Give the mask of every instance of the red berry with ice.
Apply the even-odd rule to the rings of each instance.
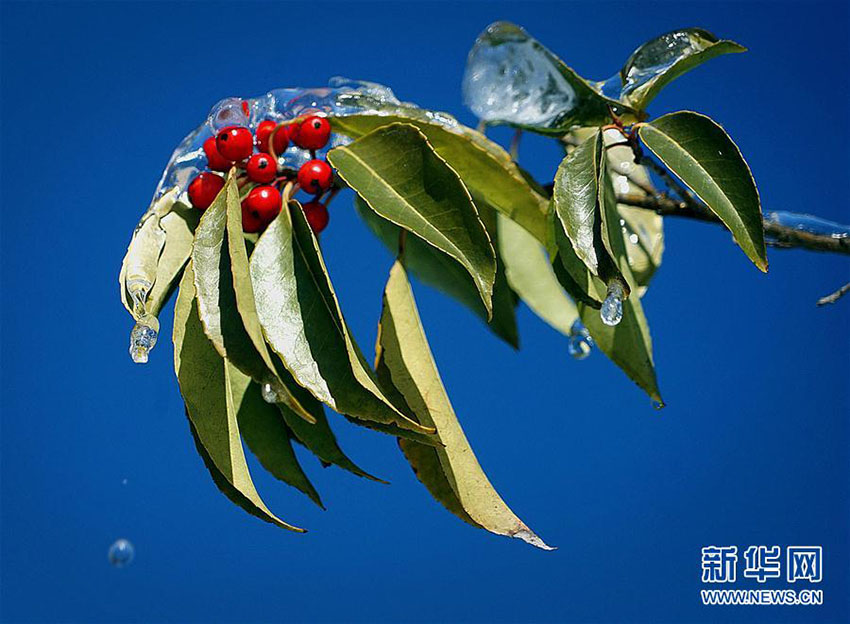
[[[269,154],[255,154],[247,161],[246,171],[248,178],[256,182],[267,184],[273,181],[277,175],[277,168],[274,160]]]
[[[200,174],[189,183],[188,192],[189,199],[194,207],[202,211],[207,209],[213,202],[218,194],[224,186],[224,179],[213,173],[205,172]]]
[[[228,171],[233,164],[233,162],[223,157],[218,151],[215,138],[211,137],[204,141],[203,145],[203,149],[207,158],[209,168],[214,171]]]
[[[243,229],[247,232],[258,232],[267,226],[279,213],[281,206],[281,194],[274,186],[260,186],[251,190],[242,202]]]
[[[328,224],[329,220],[329,214],[327,208],[323,203],[316,201],[312,201],[303,205],[304,214],[314,233],[318,234],[324,230]]]
[[[333,181],[333,173],[331,167],[324,161],[315,159],[307,162],[300,167],[297,176],[298,183],[305,192],[317,194],[330,188]]]
[[[254,138],[249,129],[242,126],[230,126],[221,130],[216,137],[216,146],[219,153],[225,158],[232,161],[240,161],[250,156],[253,151]]]
[[[322,148],[327,144],[331,134],[331,126],[327,119],[317,116],[310,116],[294,127],[294,131],[289,138],[300,148],[310,150],[318,150]]]

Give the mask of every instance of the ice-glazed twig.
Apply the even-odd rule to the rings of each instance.
[[[821,298],[816,302],[817,306],[823,306],[829,304],[835,303],[842,297],[850,291],[850,283],[847,283],[840,288],[834,292]]]

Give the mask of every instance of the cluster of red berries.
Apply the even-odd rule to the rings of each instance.
[[[224,178],[214,172],[227,172],[233,167],[241,169],[238,177],[240,188],[248,184],[255,184],[242,201],[242,218],[244,232],[260,232],[279,214],[282,204],[281,188],[291,182],[296,182],[302,190],[315,196],[313,200],[303,205],[306,218],[317,235],[328,225],[329,216],[326,206],[320,201],[321,197],[333,185],[333,171],[326,161],[315,158],[315,151],[325,147],[331,135],[331,126],[326,118],[311,115],[299,123],[286,124],[268,120],[259,123],[254,134],[245,126],[228,126],[219,131],[217,135],[206,140],[203,145],[210,171],[201,173],[189,184],[188,195],[192,205],[202,211],[210,206],[224,185]],[[301,166],[297,172],[278,167],[277,157],[291,144],[311,152],[313,158]]]

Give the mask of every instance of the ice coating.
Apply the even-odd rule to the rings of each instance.
[[[184,193],[190,181],[206,168],[207,161],[202,148],[204,142],[222,128],[231,125],[245,125],[254,131],[258,123],[266,119],[283,122],[314,113],[337,116],[374,112],[390,109],[420,110],[412,104],[400,102],[388,87],[375,83],[336,77],[330,80],[327,87],[311,88],[286,88],[276,89],[254,98],[225,98],[213,106],[207,119],[183,139],[174,151],[163,173],[154,195],[153,203],[169,189],[176,187],[180,196]],[[280,157],[280,165],[296,170],[311,157],[309,151],[290,146]],[[335,133],[327,146],[316,153],[321,159],[333,147],[349,142],[348,137]],[[452,118],[445,116],[445,123],[456,123]]]
[[[764,219],[766,222],[788,227],[818,235],[824,235],[836,239],[841,239],[850,237],[850,226],[841,224],[810,215],[783,211],[774,211],[765,214]]]
[[[718,41],[717,37],[705,30],[694,28],[688,28],[663,34],[645,43],[635,50],[618,75],[598,85],[608,97],[625,98],[651,80],[665,72],[682,59],[702,51]],[[618,82],[621,90],[619,94],[613,92]]]
[[[488,27],[478,38],[469,54],[463,81],[463,95],[465,104],[483,121],[504,122],[532,126],[551,126],[559,118],[576,107],[577,99],[576,92],[556,66],[544,47],[517,26],[503,22],[497,22]]]

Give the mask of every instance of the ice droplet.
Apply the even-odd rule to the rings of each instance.
[[[223,128],[230,126],[247,126],[250,121],[243,108],[243,102],[242,98],[230,97],[220,101],[214,106],[209,115],[207,121],[213,133],[216,133]]]
[[[623,302],[624,290],[622,285],[619,280],[613,280],[608,286],[606,297],[601,306],[600,311],[600,317],[603,323],[609,326],[615,326],[619,324],[623,316]]]
[[[131,331],[129,352],[134,363],[147,363],[149,354],[156,344],[158,336],[159,326],[158,320],[155,316],[146,314],[140,317]]]
[[[570,329],[568,340],[568,351],[571,356],[577,360],[581,360],[585,359],[591,354],[594,343],[592,338],[589,332],[580,319],[576,319]]]
[[[666,404],[659,400],[655,399],[652,400],[652,405],[655,410],[660,410],[664,408]]]
[[[492,122],[503,122],[543,127],[555,125],[558,119],[578,106],[576,92],[563,75],[548,50],[518,26],[505,22],[497,22],[490,25],[477,39],[468,56],[462,87],[464,102],[481,120]]]
[[[278,403],[280,399],[277,391],[273,387],[271,383],[263,383],[261,387],[261,391],[263,400],[268,403],[273,404]]]
[[[122,538],[115,541],[108,549],[108,559],[110,564],[118,568],[124,567],[132,563],[135,555],[135,550],[133,544],[127,540]]]

